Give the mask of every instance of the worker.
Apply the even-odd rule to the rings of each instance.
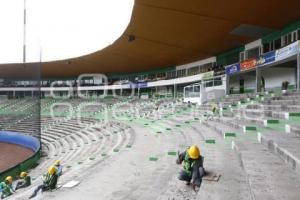
[[[62,174],[62,168],[61,161],[60,160],[56,160],[55,163],[55,165],[54,165],[56,168],[57,172],[56,172],[58,176],[61,176]]]
[[[58,177],[57,172],[57,170],[55,166],[52,166],[48,168],[48,171],[46,175],[44,175],[44,179],[43,184],[39,185],[34,191],[33,194],[28,198],[30,199],[35,197],[40,190],[42,190],[42,192],[55,189],[57,184]]]
[[[15,189],[16,190],[27,187],[31,185],[31,177],[27,174],[29,173],[23,172],[21,172],[20,175],[20,179],[17,183]]]
[[[13,180],[12,176],[7,176],[9,177],[6,177],[5,181],[0,183],[0,187],[2,192],[1,195],[1,199],[3,199],[13,194],[14,191],[12,185]]]
[[[202,182],[202,176],[203,178],[205,172],[203,167],[204,157],[200,155],[200,150],[197,145],[194,145],[190,147],[185,151],[181,153],[178,153],[178,157],[176,161],[177,164],[182,164],[183,166],[183,170],[181,170],[179,174],[178,179],[182,181],[186,181],[186,185],[191,185],[194,191],[196,191],[196,187],[200,187],[200,186]]]
[[[216,114],[217,110],[217,105],[216,104],[212,104],[212,113],[213,115]]]

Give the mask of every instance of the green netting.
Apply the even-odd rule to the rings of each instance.
[[[280,38],[281,37],[287,34],[300,28],[300,21],[298,21],[296,22],[291,24],[284,28],[283,30],[274,32],[262,38],[262,42],[263,44],[266,43],[273,41]]]
[[[224,66],[232,64],[239,62],[239,56],[240,52],[241,52],[245,50],[245,47],[243,46],[241,47],[239,47],[228,51],[221,54],[217,55],[216,60],[217,58],[217,65],[222,65]]]

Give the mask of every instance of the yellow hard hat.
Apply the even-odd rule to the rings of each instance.
[[[28,174],[25,172],[21,172],[20,174],[20,178],[23,178],[27,176]]]
[[[56,160],[55,163],[55,165],[60,165],[61,163],[61,161],[60,160]]]
[[[48,168],[48,173],[52,175],[54,175],[55,174],[57,170],[55,166],[52,166]]]
[[[11,176],[7,176],[9,177],[6,177],[5,181],[9,182],[11,184],[13,180],[13,177]]]
[[[200,155],[200,151],[197,145],[195,145],[191,146],[188,150],[188,154],[190,158],[194,159],[198,159]]]

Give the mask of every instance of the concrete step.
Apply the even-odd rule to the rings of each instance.
[[[296,125],[286,124],[285,128],[287,133],[292,133],[299,137],[300,137],[300,125]]]
[[[266,146],[262,145],[258,141],[252,140],[246,140],[246,138],[243,139],[232,139],[232,146],[239,156],[244,170],[248,177],[251,192],[253,195],[254,199],[297,199],[300,192],[298,185],[300,182],[300,177],[290,168],[276,155],[269,150]],[[215,122],[208,122],[210,127],[214,127],[220,132],[234,132],[239,136],[246,135],[239,129],[235,128]]]
[[[300,135],[294,134],[287,134],[283,132],[285,131],[278,131],[274,129],[269,127],[266,128],[259,126],[256,127],[258,133],[257,140],[264,145],[272,152],[283,159],[288,165],[300,175]],[[241,130],[242,128],[245,129],[247,122],[237,120],[234,122],[227,121],[223,121],[221,120],[222,123],[227,125],[232,126]],[[295,126],[295,127],[291,126],[291,131],[294,131],[295,128],[300,134],[300,125],[299,127]]]
[[[266,101],[262,101],[261,104],[266,105],[298,105],[298,106],[300,105],[300,101],[297,99],[293,100],[276,100]]]

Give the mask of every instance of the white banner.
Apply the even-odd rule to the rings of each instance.
[[[299,41],[297,41],[285,47],[278,50],[276,50],[275,56],[275,60],[277,61],[285,59],[297,54],[298,52],[299,54]]]

